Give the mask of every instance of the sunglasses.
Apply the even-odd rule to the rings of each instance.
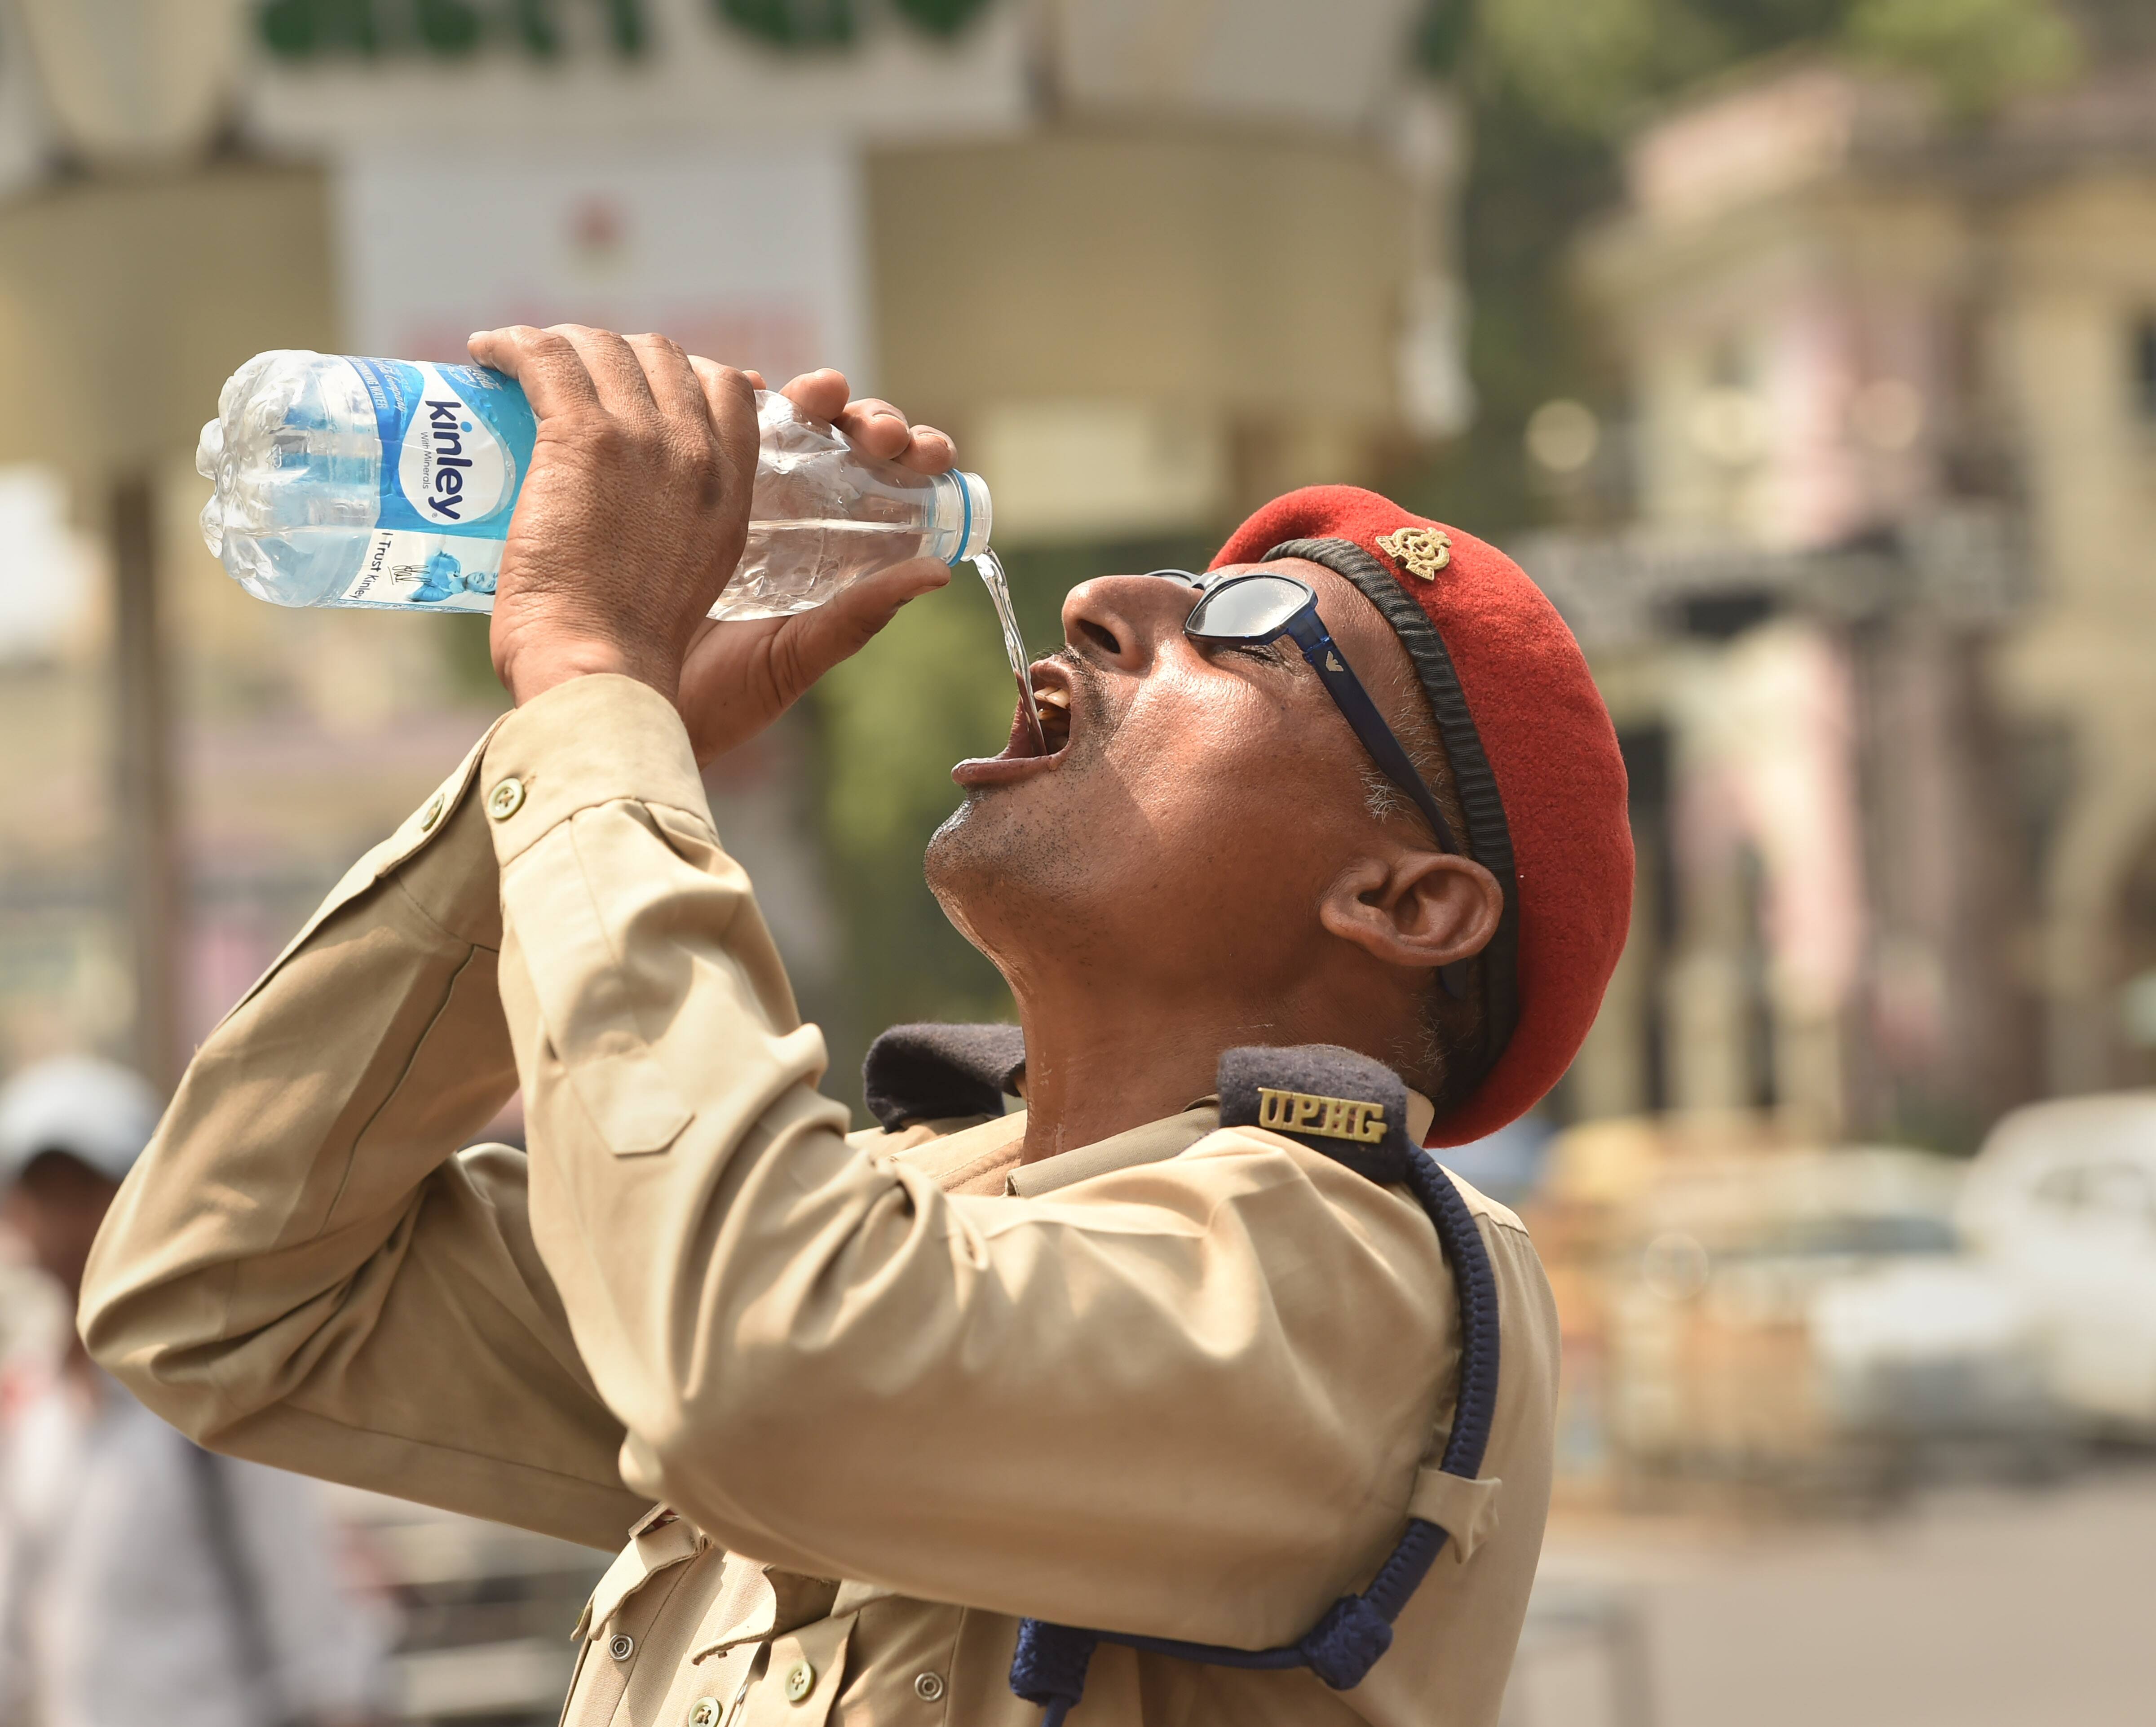
[[[1269,645],[1284,636],[1295,642],[1376,765],[1421,810],[1442,851],[1466,856],[1431,790],[1330,635],[1318,614],[1317,590],[1296,578],[1270,572],[1208,577],[1178,569],[1160,569],[1147,573],[1182,583],[1195,591],[1198,598],[1183,625],[1185,635],[1195,641],[1223,645]]]

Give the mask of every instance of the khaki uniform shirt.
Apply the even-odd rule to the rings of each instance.
[[[1488,1723],[1496,1719],[1539,1549],[1549,1481],[1557,1330],[1545,1278],[1517,1218],[1465,1189],[1495,1271],[1502,1319],[1502,1390],[1481,1486],[1435,1473],[1457,1375],[1455,1295],[1432,1226],[1414,1200],[1270,1132],[1220,1128],[1209,1105],[1035,1164],[1016,1164],[1019,1119],[849,1139],[845,1110],[817,1093],[825,1051],[796,1008],[744,874],[721,847],[682,726],[663,698],[629,679],[572,681],[505,718],[419,813],[352,869],[274,968],[199,1050],[161,1130],[114,1205],[90,1267],[81,1320],[90,1349],[148,1405],[220,1450],[600,1546],[629,1541],[591,1601],[566,1720],[580,1727],[810,1727],[828,1721],[1034,1727],[1005,1682],[1019,1616],[1254,1647],[1296,1640],[1338,1596],[1365,1587],[1414,1509],[1455,1537],[1400,1618],[1394,1647],[1358,1689],[1334,1694],[1308,1672],[1229,1672],[1102,1646],[1076,1723]],[[521,1082],[531,1148],[459,1150]]]

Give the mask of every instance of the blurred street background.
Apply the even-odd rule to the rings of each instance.
[[[1567,1354],[1557,1520],[1508,1709],[1512,1724],[2143,1723],[2156,1706],[2156,5],[2117,0],[0,0],[0,1075],[74,1051],[122,1059],[162,1087],[353,859],[419,801],[501,707],[480,619],[277,609],[247,597],[202,547],[192,447],[228,373],[266,347],[454,360],[469,330],[515,321],[653,328],[774,378],[824,363],[950,433],[995,497],[995,535],[1032,645],[1052,645],[1061,593],[1091,573],[1202,563],[1245,510],[1296,484],[1352,481],[1506,547],[1558,603],[1594,663],[1627,755],[1640,875],[1630,944],[1584,1053],[1537,1115],[1455,1162],[1532,1222],[1558,1292]],[[944,923],[918,872],[957,758],[1000,747],[1012,693],[986,597],[965,573],[707,781],[721,836],[747,866],[847,1100],[868,1038],[896,1020],[1004,1016],[1000,980]],[[550,1719],[568,1673],[570,1626],[603,1557],[374,1501],[338,1499],[357,1576],[401,1627],[387,1707],[406,1719]],[[49,1351],[54,1306],[18,1269],[0,1291],[9,1359]]]

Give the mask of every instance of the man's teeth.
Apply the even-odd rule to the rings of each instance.
[[[1057,753],[1068,739],[1070,730],[1070,699],[1067,692],[1057,688],[1035,688],[1034,695],[1042,722],[1042,753],[1051,755]]]

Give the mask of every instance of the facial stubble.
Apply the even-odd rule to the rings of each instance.
[[[1067,649],[1059,656],[1072,672],[1074,720],[1070,742],[1051,771],[1012,784],[973,789],[931,837],[924,858],[925,880],[954,926],[993,960],[998,956],[993,931],[1068,922],[1084,903],[1097,873],[1099,825],[1087,820],[1086,806],[1103,787],[1107,743],[1115,727],[1095,668]]]

